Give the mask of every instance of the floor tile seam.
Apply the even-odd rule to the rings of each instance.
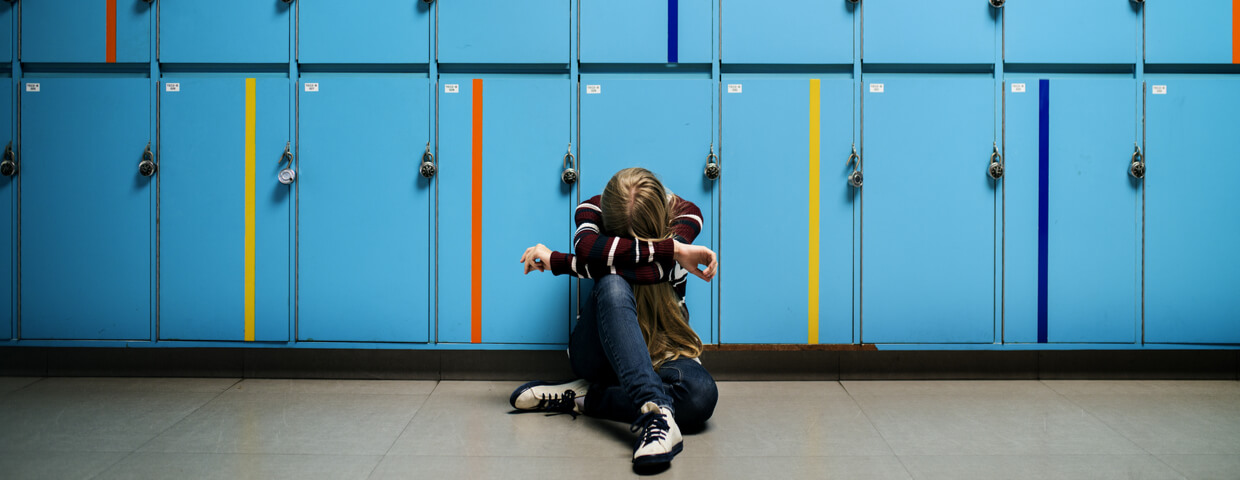
[[[1156,461],[1162,464],[1172,471],[1180,475],[1184,479],[1189,479],[1188,473],[1187,473],[1178,469],[1163,459],[1160,455],[1151,453],[1151,456],[1155,458]]]
[[[206,401],[197,406],[191,411],[179,419],[160,431],[154,434],[143,443],[135,448],[124,458],[121,461],[138,452],[149,445],[156,439],[184,422],[206,406],[218,399],[227,391],[244,380],[243,378],[237,378],[232,384],[222,390]]]
[[[426,394],[406,424],[388,446],[383,455],[385,457],[389,454],[394,447],[410,428],[419,413],[423,412],[424,408],[441,384],[443,380],[436,380],[434,386],[428,394]],[[371,475],[373,475],[374,469],[372,469]],[[376,470],[378,465],[376,464]]]
[[[429,396],[431,392],[423,393],[355,393],[325,392],[257,392],[229,390],[237,395],[312,395],[335,396],[364,396],[369,397],[376,396],[402,396],[406,397]]]
[[[894,454],[909,478],[914,478],[911,471],[899,457],[894,448],[883,433],[875,423],[866,410],[847,388],[842,381],[836,380],[840,385],[848,394],[849,398],[865,418],[867,422],[870,426],[879,436],[893,456]]]
[[[417,454],[388,453],[383,458],[392,457],[442,458],[498,458],[506,459],[521,458],[536,458],[540,459],[563,458],[609,459],[632,459],[632,453],[621,453],[613,455],[547,454],[509,454],[505,455],[489,454],[459,455],[446,455],[430,453]],[[720,458],[715,456],[690,457],[684,455],[683,450],[680,456],[683,458]]]
[[[1149,455],[1155,455],[1150,451],[1133,439],[1117,430],[1109,423],[1100,418],[1096,414],[1066,395],[1056,392],[1059,396],[1097,421],[1113,433],[1124,439],[1137,448]],[[1047,385],[1053,392],[1054,389]],[[1044,379],[1038,381],[1044,383]]]

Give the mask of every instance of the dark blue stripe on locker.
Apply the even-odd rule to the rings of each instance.
[[[1038,343],[1047,343],[1048,339],[1048,277],[1048,255],[1049,151],[1049,80],[1043,78],[1039,83],[1039,183],[1038,238]]]
[[[668,19],[667,32],[668,40],[667,47],[668,51],[667,53],[668,63],[678,63],[678,0],[668,0]]]

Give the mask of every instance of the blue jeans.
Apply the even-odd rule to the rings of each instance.
[[[640,416],[640,406],[648,402],[671,408],[678,424],[686,426],[700,426],[712,415],[718,398],[717,386],[711,376],[696,360],[684,358],[666,362],[656,371],[653,367],[648,349],[638,323],[633,291],[628,281],[618,275],[607,275],[596,280],[588,299],[583,302],[579,319],[570,337],[570,360],[575,374],[590,381],[592,386],[585,398],[585,411],[587,415],[631,423]]]

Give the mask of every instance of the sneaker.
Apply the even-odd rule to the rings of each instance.
[[[510,403],[515,409],[525,411],[536,411],[570,413],[575,415],[583,413],[576,408],[575,399],[586,396],[590,383],[582,378],[571,382],[555,384],[543,381],[533,381],[520,386],[510,395]]]
[[[670,463],[673,457],[682,451],[683,443],[680,431],[669,409],[665,407],[660,407],[652,402],[648,402],[641,407],[642,414],[633,424],[631,428],[632,432],[642,431],[635,448],[633,461],[634,465],[649,465]]]

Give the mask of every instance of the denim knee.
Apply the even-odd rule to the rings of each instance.
[[[680,366],[665,366],[663,370],[674,369],[678,370],[679,381],[674,384],[673,388],[677,390],[675,412],[677,423],[692,426],[704,424],[712,415],[718,400],[718,392],[716,383],[710,375],[699,365],[692,365],[684,364]]]
[[[603,311],[614,306],[628,306],[632,309],[635,304],[634,296],[632,286],[624,278],[619,275],[606,275],[601,278],[595,280],[595,284],[592,293],[595,297],[599,311]]]

